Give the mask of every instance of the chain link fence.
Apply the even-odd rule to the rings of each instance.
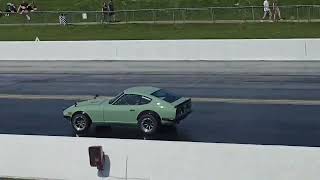
[[[221,23],[244,22],[260,22],[263,15],[263,7],[259,6],[246,6],[244,7],[219,7],[197,8],[180,8],[158,9],[123,10],[119,11],[115,11],[115,22],[108,22],[112,18],[106,13],[99,11],[65,11],[61,12],[55,11],[38,11],[30,13],[31,20],[28,20],[25,15],[14,13],[0,13],[0,25],[51,25],[61,24],[61,17],[69,24],[91,24],[114,23],[156,23]],[[280,6],[282,21],[287,22],[320,22],[320,5],[297,5],[293,6]]]

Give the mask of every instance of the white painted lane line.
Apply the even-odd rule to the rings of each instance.
[[[219,102],[224,103],[243,104],[263,104],[286,105],[320,105],[320,100],[298,100],[280,99],[238,99],[220,98],[193,98],[191,99],[195,102]]]
[[[91,99],[95,96],[81,95],[29,95],[23,94],[25,95],[11,94],[0,94],[0,99],[10,99],[33,100],[84,100]]]
[[[212,103],[216,102],[221,103],[244,104],[265,104],[284,105],[320,105],[320,100],[301,100],[279,99],[247,99],[225,98],[206,98],[192,97],[192,101],[195,102],[205,102]],[[19,94],[0,94],[0,99],[7,99],[28,100],[85,100],[92,99],[94,98],[93,94],[92,96],[88,95],[29,95],[23,94],[25,95]],[[103,98],[110,99],[113,97],[105,96],[101,96],[98,98]]]

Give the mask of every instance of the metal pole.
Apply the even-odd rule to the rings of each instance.
[[[247,20],[244,8],[240,7],[239,9],[239,13],[240,12],[242,16],[242,20],[245,22],[246,22],[246,18]]]
[[[317,19],[319,19],[320,12],[320,8],[318,7],[317,7],[319,12],[318,13]]]
[[[298,22],[300,21],[299,14],[299,8],[300,7],[296,6],[296,11],[297,15],[296,13],[296,18]]]
[[[47,16],[47,13],[43,13],[44,15],[44,23],[49,23]]]
[[[311,22],[311,6],[309,6],[308,13],[308,22]]]
[[[125,19],[126,25],[128,23],[128,19],[127,15],[129,15],[127,13],[129,12],[125,11]]]
[[[215,22],[216,18],[215,17],[215,12],[213,8],[212,9],[213,22]]]
[[[73,23],[73,13],[66,13],[66,18],[70,20],[70,22],[67,22],[71,24]],[[67,21],[68,21],[68,20],[67,19]]]
[[[212,24],[214,21],[214,13],[213,8],[210,8],[211,18]]]
[[[246,8],[244,7],[245,8],[240,8],[240,11],[242,15],[242,19],[245,23],[247,21],[246,12]]]
[[[173,22],[175,25],[175,10],[173,10]]]
[[[181,9],[181,13],[183,21],[184,24],[185,22],[185,10]]]
[[[188,11],[187,13],[188,9],[186,7],[185,12],[184,19],[185,23],[187,21],[187,17]]]
[[[252,19],[254,22],[255,18],[254,11],[254,7],[252,5]]]
[[[132,17],[133,20],[132,21],[136,20],[135,19],[135,13],[134,12],[136,11],[133,11],[133,19]]]
[[[244,17],[242,12],[242,8],[240,7],[235,8],[237,9],[237,13],[239,14],[240,20],[245,22]]]
[[[319,11],[319,13],[317,19],[319,19],[320,12],[320,8],[318,7],[317,7]]]

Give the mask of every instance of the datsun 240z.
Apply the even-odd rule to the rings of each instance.
[[[106,98],[100,98],[96,97],[93,99],[76,103],[63,111],[64,117],[70,120],[72,126],[76,133],[80,134],[82,133],[86,133],[92,124],[100,125],[117,124],[136,124],[143,133],[148,134],[153,134],[163,125],[170,125],[174,126],[187,117],[191,112],[192,103],[190,98],[186,98],[175,95],[163,89],[152,87],[133,87],[125,90],[110,100]]]

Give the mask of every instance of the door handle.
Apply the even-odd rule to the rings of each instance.
[[[136,111],[134,109],[130,109],[131,112]]]

